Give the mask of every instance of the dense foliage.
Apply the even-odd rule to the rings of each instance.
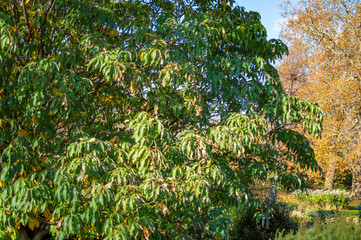
[[[0,240],[11,240],[11,237],[7,234],[6,234],[2,231],[0,229]]]
[[[346,191],[342,190],[313,190],[307,189],[306,191],[296,190],[293,194],[295,198],[302,202],[304,202],[316,207],[332,209],[343,209],[347,207],[350,203],[350,195],[351,194]]]
[[[50,232],[59,239],[73,235],[83,238],[125,239],[132,237],[145,239],[187,237],[190,229],[202,224],[209,233],[227,234],[228,219],[221,214],[230,206],[251,198],[249,186],[255,179],[265,181],[270,173],[278,172],[281,183],[301,186],[297,173],[290,171],[290,166],[318,169],[313,151],[301,130],[316,135],[320,135],[322,113],[316,105],[285,94],[272,63],[288,51],[280,40],[268,40],[258,14],[233,5],[233,1],[162,1],[40,0],[14,1],[6,0],[0,2],[0,207],[0,228],[16,231],[23,237],[40,238]],[[301,131],[291,130],[299,123]]]
[[[237,240],[246,240],[250,239],[265,240],[273,239],[279,231],[285,234],[291,232],[296,232],[298,229],[298,224],[295,220],[291,218],[291,214],[292,208],[281,202],[277,202],[261,201],[257,205],[247,206],[245,205],[237,209],[234,215],[233,224],[230,231],[230,239]],[[268,217],[265,219],[258,218],[255,222],[255,216],[258,216],[262,213]]]

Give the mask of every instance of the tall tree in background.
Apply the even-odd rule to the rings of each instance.
[[[320,134],[322,113],[314,104],[285,95],[273,65],[274,61],[287,52],[286,46],[279,40],[268,40],[258,14],[233,5],[233,1],[117,1],[46,0],[0,1],[0,185],[0,229],[6,228],[18,233],[22,239],[40,239],[49,232],[60,240],[69,237],[118,239],[141,238],[149,239],[166,238],[172,239],[186,237],[192,229],[201,227],[211,234],[226,234],[227,217],[225,213],[228,207],[251,198],[249,187],[255,180],[265,181],[270,173],[278,172],[281,183],[299,185],[299,178],[288,169],[287,161],[305,168],[318,168],[308,140],[300,133]],[[300,132],[291,129],[292,125],[301,125]],[[282,152],[275,148],[275,143],[282,146]],[[286,161],[278,163],[279,155]]]
[[[284,84],[292,89],[299,96],[304,99],[311,99],[320,103],[325,114],[323,139],[315,142],[316,154],[326,168],[326,187],[332,189],[336,165],[340,164],[340,160],[348,160],[348,166],[352,168],[354,177],[353,194],[361,195],[361,177],[358,145],[360,141],[360,117],[361,85],[360,81],[361,59],[360,53],[361,41],[361,30],[360,26],[361,14],[360,1],[354,0],[306,0],[293,5],[287,0],[283,5],[287,22],[281,37],[290,45],[290,56],[280,65],[280,71]]]

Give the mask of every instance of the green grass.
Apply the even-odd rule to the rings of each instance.
[[[361,205],[361,200],[353,200],[355,201],[351,201],[351,202],[347,209],[341,210],[336,212],[339,212],[349,216],[352,216],[357,217],[359,215],[359,211],[357,206],[360,205]]]
[[[334,218],[328,218],[325,220],[316,220],[312,226],[309,226],[306,224],[301,225],[301,227],[295,234],[291,233],[284,236],[282,236],[282,233],[278,233],[275,240],[340,240],[338,239],[347,240],[361,240],[361,227],[359,223],[357,224],[353,223],[353,219],[351,217],[340,214],[336,214]]]

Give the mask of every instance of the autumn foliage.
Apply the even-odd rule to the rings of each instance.
[[[354,172],[354,180],[359,179],[357,171],[359,164],[360,121],[361,71],[361,60],[359,52],[361,45],[361,31],[360,27],[361,13],[360,1],[342,0],[337,1],[331,0],[305,0],[292,5],[290,1],[283,2],[284,14],[287,21],[282,33],[282,38],[289,45],[290,55],[280,64],[279,69],[282,81],[288,94],[295,94],[304,99],[309,99],[319,103],[325,114],[323,139],[313,139],[313,144],[319,164],[323,167],[324,175],[315,178],[325,182],[327,188],[332,188],[335,173],[341,174],[350,170]]]

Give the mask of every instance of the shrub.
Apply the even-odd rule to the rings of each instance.
[[[233,219],[233,225],[230,231],[230,239],[243,240],[241,239],[267,240],[274,237],[277,231],[282,230],[285,234],[291,231],[295,231],[298,229],[298,225],[290,216],[291,211],[292,209],[284,203],[278,202],[272,203],[266,202],[262,202],[257,206],[249,206],[251,207],[244,206],[236,211],[235,219]],[[259,214],[263,214],[266,218],[260,219],[260,221],[256,220],[257,216],[262,216]]]
[[[298,190],[293,193],[293,194],[295,198],[302,202],[306,202],[308,204],[317,207],[323,208],[338,209],[342,209],[348,206],[350,202],[350,195],[347,191],[339,190],[331,190],[333,191],[325,190],[312,190],[308,189],[305,191]]]
[[[333,218],[327,218],[325,222],[318,219],[310,228],[305,225],[301,225],[299,231],[294,233],[290,233],[283,235],[281,231],[276,234],[275,240],[306,240],[313,239],[311,240],[336,239],[359,240],[361,235],[361,227],[359,224],[355,223],[350,219],[344,216],[340,216]]]

